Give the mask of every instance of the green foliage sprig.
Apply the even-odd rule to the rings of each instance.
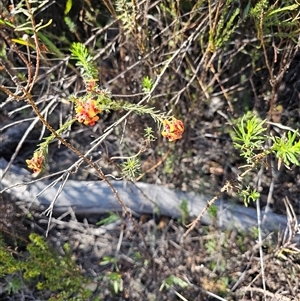
[[[125,177],[133,181],[134,181],[139,174],[140,174],[141,166],[139,159],[135,157],[127,158],[121,166],[122,167],[122,171]]]
[[[222,47],[222,45],[228,41],[235,30],[239,25],[240,21],[239,15],[241,10],[237,7],[232,13],[232,0],[228,0],[230,1],[227,1],[222,9],[222,13],[221,14],[220,19],[217,25],[216,34],[214,40],[215,47],[218,48]]]
[[[282,4],[280,2],[276,2],[274,5],[270,5],[270,2],[266,0],[259,0],[250,10],[249,16],[254,20],[257,30],[259,38],[264,34],[268,34],[272,33],[272,37],[288,37],[292,39],[297,43],[298,30],[299,26],[299,14],[293,14],[300,8],[300,3],[292,1],[287,1]],[[275,26],[281,29],[279,30],[274,30]]]
[[[267,0],[259,0],[250,10],[250,16],[259,18],[264,11],[269,7],[269,1]]]
[[[279,162],[279,168],[282,161],[286,167],[288,167],[293,164],[299,166],[300,164],[298,157],[300,156],[300,142],[298,138],[298,131],[283,133],[282,137],[274,136],[269,136],[265,134],[267,129],[265,120],[261,121],[258,116],[251,113],[247,113],[241,118],[235,121],[234,131],[231,132],[231,136],[234,142],[234,147],[240,150],[240,155],[246,159],[248,164],[256,165],[257,161],[262,161],[268,154],[273,153],[278,158]],[[271,138],[272,145],[267,148],[265,144],[268,138]]]
[[[123,26],[122,26],[126,33],[129,34],[133,32],[137,27],[136,20],[137,12],[134,5],[134,1],[126,0],[117,0],[115,4],[116,6],[116,11],[118,15],[119,20],[121,21]]]
[[[247,163],[246,168],[248,169],[239,178],[240,182],[243,181],[243,177],[250,171],[255,168],[259,167],[269,154],[275,155],[278,160],[278,169],[281,167],[282,161],[287,169],[292,165],[300,166],[299,158],[300,156],[300,142],[298,138],[298,131],[284,133],[280,136],[274,136],[266,134],[267,129],[265,120],[261,120],[258,116],[252,113],[247,113],[241,118],[235,121],[234,122],[234,130],[230,133],[234,143],[234,147],[240,151],[240,156],[246,159]],[[246,188],[239,187],[239,194],[243,197],[245,206],[249,204],[250,201],[255,201],[259,196],[259,192],[247,185]],[[270,142],[267,147],[266,143],[268,139]]]
[[[89,53],[86,47],[86,46],[81,43],[73,43],[70,49],[71,53],[71,58],[75,59],[77,62],[76,61],[76,66],[80,67],[80,71],[82,76],[84,80],[88,80],[97,79],[98,77],[98,71],[93,61],[93,58]]]
[[[243,199],[245,207],[249,207],[248,206],[251,201],[254,202],[260,197],[260,193],[255,189],[251,189],[250,185],[249,187],[248,185],[246,188],[241,190],[239,193],[239,195],[243,197]]]
[[[293,132],[289,131],[286,137],[285,133],[282,137],[272,137],[273,143],[274,143],[272,149],[273,152],[279,160],[278,167],[280,167],[282,161],[284,163],[286,167],[288,167],[292,164],[299,166],[300,164],[298,159],[296,158],[300,156],[300,140],[296,141],[296,140],[298,136],[298,131]]]
[[[220,9],[218,9],[216,15],[214,16],[214,20],[211,20],[209,35],[209,48],[212,53],[217,49],[221,48],[230,38],[236,29],[239,25],[241,21],[240,15],[240,11],[239,7],[233,9],[233,0],[226,0],[223,4],[219,3]]]
[[[76,264],[72,259],[70,250],[68,245],[64,246],[65,255],[61,256],[51,248],[42,237],[36,234],[30,234],[30,242],[27,247],[29,255],[16,259],[6,247],[2,241],[0,245],[0,277],[11,276],[17,277],[19,274],[22,279],[21,282],[29,286],[35,286],[35,288],[41,291],[48,291],[52,292],[52,296],[48,300],[52,301],[81,300],[86,300],[91,295],[91,291],[84,288],[83,285],[88,280],[81,275]]]
[[[259,152],[263,151],[263,147],[266,141],[267,137],[264,133],[266,132],[265,120],[261,121],[256,115],[253,115],[249,112],[241,118],[237,120],[235,124],[234,130],[231,134],[234,143],[234,147],[241,151],[241,156],[247,159],[247,163],[250,164],[254,156]]]
[[[142,85],[143,92],[148,93],[150,92],[153,86],[153,84],[154,84],[152,79],[148,76],[147,76],[143,78]]]

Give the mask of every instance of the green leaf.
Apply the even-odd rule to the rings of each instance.
[[[188,287],[188,283],[180,278],[174,275],[172,275],[165,279],[164,278],[162,285],[160,287],[159,291],[163,291],[162,290],[165,286],[168,290],[171,286],[177,285],[181,287],[182,288],[186,288]]]
[[[263,146],[266,140],[266,135],[262,134],[266,131],[265,120],[260,120],[257,115],[253,115],[250,111],[241,118],[233,121],[234,126],[233,131],[230,133],[234,143],[234,147],[241,150],[241,156],[247,159],[248,162],[250,163],[257,152],[261,152],[263,150]]]
[[[99,226],[104,225],[108,225],[113,223],[121,219],[119,215],[112,212],[110,212],[108,217],[104,218],[95,224]]]
[[[286,11],[293,11],[299,8],[299,4],[292,4],[294,5],[286,6],[276,9],[272,10],[269,12],[268,12],[266,16],[269,17],[275,14],[276,14]]]
[[[52,25],[52,19],[50,19],[47,23],[42,25],[42,21],[38,24],[36,26],[36,32],[37,32],[46,27],[50,25],[51,23]]]
[[[299,166],[300,166],[299,160],[297,158],[300,154],[300,141],[296,141],[296,140],[298,133],[297,131],[293,132],[293,134],[290,130],[287,134],[288,135],[284,135],[281,137],[273,137],[273,142],[272,151],[280,161],[281,159],[287,167],[291,165],[289,164],[293,164]]]
[[[145,77],[144,77],[142,82],[143,90],[145,93],[150,92],[153,86],[153,82],[151,78],[147,76]]]
[[[64,14],[67,15],[71,9],[73,4],[72,0],[67,0],[65,9]]]

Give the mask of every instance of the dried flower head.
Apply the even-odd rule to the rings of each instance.
[[[34,173],[38,173],[41,172],[44,166],[45,158],[43,153],[39,151],[37,152],[35,152],[32,158],[33,159],[28,159],[27,158],[26,163],[29,169],[32,169]]]
[[[176,117],[171,117],[171,119],[167,119],[163,120],[163,128],[162,133],[161,131],[162,136],[166,137],[170,141],[175,141],[182,138],[182,134],[184,131],[184,126],[182,121],[175,118]]]

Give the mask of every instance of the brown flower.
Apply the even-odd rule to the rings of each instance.
[[[182,134],[184,131],[184,126],[182,121],[175,118],[176,117],[171,117],[171,119],[167,119],[163,120],[163,128],[162,133],[161,131],[162,136],[166,137],[170,141],[175,141],[182,138]]]
[[[43,152],[35,152],[32,158],[33,159],[28,159],[27,158],[26,163],[29,169],[32,169],[34,173],[38,173],[38,172],[42,171],[42,170],[44,166],[45,157],[44,156],[42,153]]]

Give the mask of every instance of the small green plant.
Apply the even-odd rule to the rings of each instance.
[[[150,92],[153,86],[153,82],[151,78],[147,76],[143,78],[142,86],[143,92],[148,93]]]
[[[119,271],[118,264],[118,259],[117,259],[114,257],[108,256],[104,256],[102,260],[99,264],[103,266],[104,265],[112,264],[113,265],[113,269],[117,271]]]
[[[241,156],[246,158],[248,164],[255,165],[261,163],[266,156],[272,153],[278,158],[279,162],[278,167],[280,167],[282,161],[287,168],[292,164],[299,166],[300,164],[298,158],[300,155],[300,142],[298,138],[298,131],[288,131],[286,136],[284,132],[281,137],[270,135],[272,136],[267,136],[265,133],[267,129],[265,121],[261,121],[258,116],[248,113],[235,122],[234,129],[231,133],[232,138],[234,142],[234,146],[241,151]],[[265,143],[269,137],[272,143],[270,147],[266,147]]]
[[[108,225],[116,222],[117,221],[121,220],[120,216],[118,214],[111,212],[110,212],[108,217],[102,219],[95,224],[99,226],[106,225]]]
[[[129,158],[120,166],[122,166],[122,170],[125,177],[133,181],[137,178],[136,177],[140,174],[140,169],[141,167],[140,162],[138,158],[132,157],[134,158]]]
[[[8,295],[12,295],[16,294],[21,290],[23,286],[21,281],[20,278],[21,277],[15,276],[9,277],[8,275],[5,280],[7,284],[5,285],[4,290]]]
[[[234,122],[234,129],[231,133],[235,148],[240,149],[240,156],[246,159],[247,165],[241,167],[247,169],[239,176],[239,180],[243,181],[245,175],[252,170],[264,164],[268,155],[271,154],[275,155],[278,160],[278,170],[283,162],[285,166],[288,169],[292,164],[298,166],[300,165],[299,159],[300,155],[300,143],[297,131],[288,131],[286,135],[285,131],[280,137],[266,134],[267,128],[265,120],[261,121],[259,117],[251,113],[247,113],[241,118]],[[257,200],[259,197],[259,192],[247,184],[245,188],[240,189],[240,195],[243,197],[245,206],[248,206],[249,202]],[[268,139],[271,143],[267,144]]]
[[[254,158],[258,152],[262,152],[264,148],[264,145],[266,141],[267,137],[264,133],[266,133],[265,120],[261,121],[256,115],[251,115],[253,114],[249,112],[241,118],[235,121],[234,132],[231,133],[232,138],[234,143],[234,147],[240,150],[240,155],[246,159],[248,164],[252,163]]]
[[[243,233],[239,233],[236,240],[237,244],[237,245],[242,252],[246,252],[247,248],[245,244],[244,237],[245,234]]]
[[[248,206],[251,201],[254,202],[260,197],[259,191],[258,193],[256,190],[257,189],[251,189],[248,185],[245,189],[241,190],[239,194],[243,197],[243,199],[245,207],[249,207]]]
[[[206,206],[192,223],[188,225],[189,228],[185,234],[185,236],[189,234],[203,215],[214,203],[220,195],[221,193],[230,189],[235,189],[243,198],[246,207],[251,201],[255,201],[259,199],[259,193],[255,187],[245,183],[245,176],[249,173],[254,171],[259,167],[264,166],[268,155],[273,154],[278,158],[278,168],[281,168],[282,161],[287,168],[292,164],[300,166],[300,161],[296,158],[300,156],[300,142],[298,138],[298,132],[293,130],[289,130],[286,135],[284,132],[280,137],[271,135],[267,135],[267,129],[266,120],[262,120],[255,114],[248,112],[242,116],[242,117],[232,121],[233,130],[230,132],[234,147],[240,151],[240,156],[245,159],[247,164],[240,167],[240,169],[245,169],[237,178],[235,181],[228,181],[222,188],[219,194],[207,202]],[[266,143],[269,140],[271,144]]]
[[[169,277],[163,280],[162,285],[161,285],[159,290],[161,291],[162,290],[165,288],[168,289],[173,286],[178,286],[182,288],[186,288],[188,287],[188,283],[180,278],[174,275],[170,275]]]
[[[296,158],[300,156],[300,142],[298,139],[298,131],[294,131],[294,133],[291,132],[291,131],[287,131],[287,137],[284,133],[281,137],[272,137],[273,143],[274,143],[272,149],[273,153],[275,154],[278,159],[278,169],[280,168],[282,161],[288,169],[291,164],[299,166],[300,164],[298,159]]]
[[[215,253],[217,248],[217,241],[214,239],[209,240],[206,244],[205,242],[205,246],[208,252],[211,254]]]
[[[218,210],[217,206],[213,205],[208,209],[208,213],[210,217],[214,220],[216,220],[218,212]]]
[[[61,301],[72,300],[84,301],[91,295],[91,291],[84,289],[83,284],[89,281],[81,275],[78,267],[71,257],[71,253],[68,245],[64,246],[65,256],[59,256],[45,241],[41,236],[34,234],[30,234],[30,242],[27,247],[28,257],[20,253],[19,258],[14,257],[2,241],[0,248],[0,277],[5,277],[8,283],[6,286],[7,293],[15,293],[21,289],[25,285],[35,288],[40,291],[48,291],[52,292],[52,296],[48,300],[52,301],[57,300]]]
[[[114,257],[109,256],[105,256],[101,262],[100,261],[100,265],[107,265],[111,264],[112,266],[112,271],[107,271],[103,277],[102,278],[108,282],[112,289],[114,294],[116,294],[119,292],[123,291],[123,284],[122,275],[119,270],[118,265],[118,259]]]
[[[120,272],[107,272],[105,276],[105,279],[109,282],[113,289],[113,292],[116,294],[123,291],[123,283],[122,276]]]
[[[176,287],[176,286],[181,288],[184,289],[188,288],[189,284],[185,281],[178,277],[174,275],[170,275],[169,277],[163,280],[162,284],[159,289],[161,291],[164,289],[169,289],[167,290],[173,289],[174,292],[181,300],[186,301],[188,300],[185,298],[173,288]]]
[[[156,140],[156,136],[155,138],[153,130],[151,127],[148,127],[144,129],[145,134],[144,135],[145,140],[146,138],[146,142],[151,143],[149,142],[154,141]]]
[[[184,225],[186,224],[189,218],[188,201],[187,199],[183,199],[179,207],[179,208],[181,212],[181,218],[179,219],[180,223],[182,223]]]

